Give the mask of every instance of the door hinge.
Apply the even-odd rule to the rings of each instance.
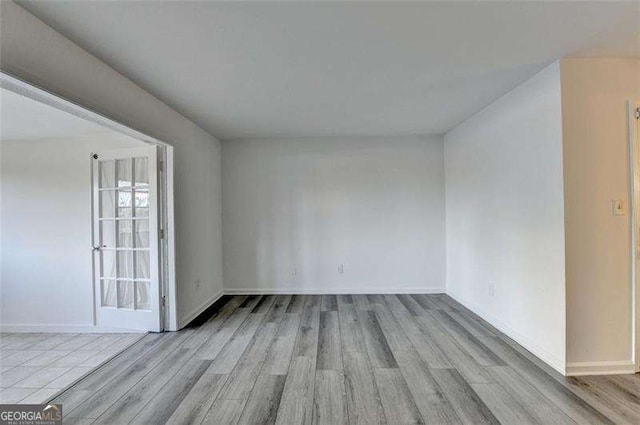
[[[158,166],[160,172],[164,172],[164,161],[159,161]]]
[[[166,296],[162,296],[161,303],[163,308],[164,307],[166,306]]]
[[[639,107],[635,109],[635,118],[639,120],[640,120],[640,107]]]
[[[164,229],[160,229],[159,231],[159,235],[160,239],[164,239],[165,237],[165,231]]]

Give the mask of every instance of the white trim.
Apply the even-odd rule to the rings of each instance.
[[[91,232],[91,243],[92,247],[96,246],[97,244],[95,236],[97,230],[95,226],[96,224],[93,218],[98,200],[97,200],[95,195],[94,186],[97,182],[95,180],[96,176],[95,163],[93,159],[93,155],[89,158],[90,170],[89,182],[91,190],[90,190]],[[92,326],[98,326],[98,317],[96,305],[96,300],[97,296],[96,291],[95,277],[97,272],[96,267],[95,254],[92,250],[91,259],[91,266],[92,274],[91,274],[93,282],[92,287]]]
[[[303,288],[294,287],[290,288],[244,288],[224,289],[224,295],[279,295],[283,294],[288,295],[296,295],[300,294],[309,295],[342,294],[445,294],[445,287],[418,288],[398,289],[399,288],[379,289],[367,288],[345,289],[344,287],[311,289]]]
[[[0,71],[0,87],[66,112],[78,117],[89,121],[147,143],[165,146],[172,146],[167,143],[120,123],[110,118],[69,100],[61,96],[41,88],[27,81],[22,80],[4,71]]]
[[[190,313],[179,320],[179,325],[178,329],[182,329],[189,323],[221,298],[225,294],[222,290],[219,291],[213,296],[208,300],[203,303],[195,309]]]
[[[168,313],[168,320],[166,324],[166,329],[170,331],[178,331],[177,297],[175,243],[174,194],[174,160],[173,147],[168,146],[165,152],[165,158],[166,162],[163,172],[165,172],[165,189],[164,194],[166,201],[166,216],[164,217],[166,222],[165,237],[166,238],[165,247],[167,251],[167,269],[163,277],[167,289],[165,293]]]
[[[94,326],[90,324],[86,325],[56,325],[44,324],[40,325],[26,324],[4,325],[0,325],[0,332],[17,333],[90,333],[138,333],[143,334],[147,333],[146,331],[108,327],[104,327]]]
[[[520,345],[529,351],[545,363],[563,375],[566,375],[565,365],[565,361],[554,356],[524,335],[510,326],[488,313],[483,312],[480,307],[469,302],[461,300],[462,298],[447,290],[447,294],[457,301],[488,322],[497,329],[512,339]]]
[[[567,376],[598,375],[621,374],[635,374],[635,364],[633,360],[626,360],[624,361],[609,361],[587,362],[577,362],[567,363]]]
[[[167,252],[169,256],[166,273],[161,278],[166,284],[167,288],[163,293],[166,297],[167,305],[169,309],[169,322],[162,325],[167,330],[178,330],[177,309],[177,291],[175,257],[174,193],[173,146],[163,141],[141,132],[103,115],[29,82],[16,77],[5,71],[0,71],[0,87],[84,119],[146,143],[166,148],[166,192],[162,195],[166,197],[167,220],[165,232]],[[94,322],[96,318],[94,304]]]
[[[630,161],[630,197],[631,211],[630,215],[631,265],[631,325],[632,333],[631,337],[632,357],[632,361],[634,365],[634,371],[640,371],[640,327],[638,311],[640,307],[640,286],[638,272],[638,261],[640,258],[638,235],[640,234],[640,203],[640,187],[635,183],[640,180],[640,167],[636,166],[640,163],[640,142],[637,138],[639,130],[638,127],[638,120],[635,116],[635,112],[636,108],[640,108],[640,101],[635,102],[630,100],[627,102],[628,116],[628,129]]]

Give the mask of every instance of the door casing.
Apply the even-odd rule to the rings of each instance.
[[[628,126],[630,163],[631,213],[630,217],[631,231],[631,272],[632,280],[631,284],[632,330],[632,361],[634,362],[636,372],[640,371],[640,317],[639,313],[640,305],[640,219],[640,121],[636,115],[640,109],[640,100],[628,101]]]

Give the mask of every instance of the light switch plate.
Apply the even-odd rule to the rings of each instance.
[[[613,215],[616,216],[624,216],[626,212],[625,210],[625,206],[623,200],[614,200],[612,201],[613,211]]]

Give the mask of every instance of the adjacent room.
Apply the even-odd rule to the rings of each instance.
[[[0,348],[3,397],[22,397],[24,402],[42,403],[141,338],[140,328],[133,319],[122,328],[103,328],[101,333],[95,333],[94,294],[99,293],[107,304],[115,305],[116,301],[133,310],[133,303],[144,309],[150,298],[149,283],[135,272],[148,277],[150,268],[147,252],[149,244],[148,218],[132,217],[131,185],[125,186],[120,194],[118,210],[128,219],[115,218],[116,204],[112,191],[102,190],[106,196],[102,208],[114,210],[113,219],[91,219],[92,193],[92,156],[100,152],[126,151],[148,149],[145,143],[5,89],[0,89],[2,127],[0,134],[2,149],[0,174],[2,181],[2,307],[0,319],[4,330],[21,332],[3,336]],[[123,261],[119,262],[118,280],[106,280],[99,276],[94,287],[93,265],[92,228],[101,233],[105,244],[103,258],[105,272],[116,276],[114,250],[116,246]],[[116,162],[112,161],[113,170],[102,169],[99,178],[115,175]],[[138,194],[138,214],[149,203]],[[131,173],[121,172],[119,181],[122,186]],[[136,176],[142,177],[146,169],[138,168]],[[119,169],[134,165],[121,161]],[[135,259],[137,269],[132,270]]]
[[[6,1],[0,4],[0,416],[34,404],[57,411],[64,423],[149,424],[634,424],[640,423],[640,284],[640,1],[367,2],[69,1]]]

